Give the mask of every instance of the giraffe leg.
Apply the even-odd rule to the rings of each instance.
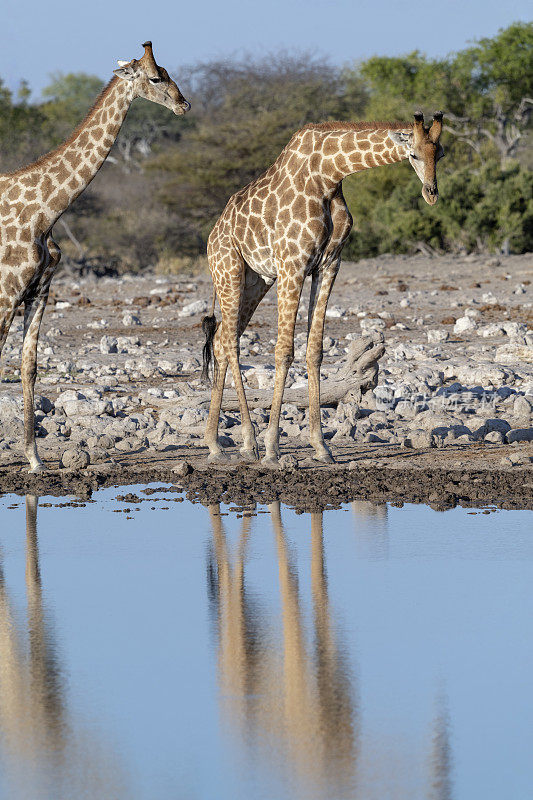
[[[222,317],[220,328],[220,337],[233,378],[240,406],[243,444],[240,452],[246,459],[257,460],[258,456],[257,442],[246,399],[239,362],[239,331],[241,327],[241,302],[245,287],[245,276],[246,266],[241,256],[235,252],[231,254],[224,271],[216,271],[212,274],[216,277],[215,284],[219,301]],[[225,282],[219,281],[221,276]]]
[[[40,296],[35,299],[28,299],[25,303],[25,314],[24,337],[22,352],[21,374],[24,406],[24,451],[30,465],[30,472],[41,472],[44,468],[38,454],[35,438],[34,390],[36,376],[38,334],[48,295],[48,289],[45,296]]]
[[[221,326],[215,335],[213,344],[214,354],[217,360],[218,369],[216,381],[214,381],[208,418],[204,437],[204,441],[210,451],[208,461],[222,461],[227,459],[218,441],[218,426],[228,360],[221,344]],[[239,338],[246,328],[259,303],[271,286],[255,273],[246,265],[245,270],[245,284],[241,296],[238,334]]]
[[[213,382],[213,386],[211,396],[209,413],[204,434],[204,442],[209,449],[209,454],[208,458],[209,462],[223,461],[227,460],[227,456],[222,449],[218,440],[218,431],[220,411],[228,363],[224,350],[221,344],[219,333],[220,326],[213,342],[213,352],[216,359],[217,367],[216,377]]]
[[[278,464],[279,456],[279,422],[284,391],[288,370],[294,359],[294,332],[297,314],[304,277],[303,273],[296,276],[292,274],[287,277],[283,273],[278,279],[278,333],[275,351],[275,384],[268,428],[264,439],[266,451],[264,459],[265,463],[274,466]]]
[[[47,241],[49,256],[49,262],[35,291],[25,300],[24,333],[22,352],[21,377],[22,381],[24,412],[24,448],[25,454],[30,464],[30,472],[38,472],[45,469],[38,454],[35,438],[35,425],[34,392],[37,364],[37,347],[40,328],[48,297],[52,277],[61,255],[60,250],[50,236]]]
[[[0,357],[9,332],[9,330],[16,312],[17,306],[8,306],[0,305]]]
[[[11,306],[13,305],[6,306],[0,305],[0,356],[1,354],[17,309],[17,305]]]
[[[323,354],[323,340],[325,315],[329,298],[340,264],[339,258],[322,273],[322,279],[313,315],[310,321],[306,356],[308,376],[309,396],[310,442],[315,451],[315,458],[320,461],[332,464],[333,458],[324,441],[322,430],[320,412],[320,370]]]

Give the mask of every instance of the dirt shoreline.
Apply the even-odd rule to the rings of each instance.
[[[530,465],[502,467],[499,461],[508,448],[497,446],[470,446],[458,445],[444,450],[410,451],[397,447],[338,447],[335,452],[337,463],[333,465],[318,465],[310,459],[308,448],[294,448],[291,452],[299,464],[295,469],[271,470],[258,463],[246,464],[239,460],[237,448],[230,448],[231,460],[223,466],[209,464],[205,448],[183,447],[167,453],[146,452],[126,455],[114,461],[91,465],[83,470],[60,469],[57,462],[52,462],[45,473],[29,474],[22,458],[0,469],[0,493],[30,494],[89,498],[97,489],[156,483],[171,484],[186,493],[189,499],[207,504],[218,502],[233,503],[244,507],[279,500],[301,511],[310,511],[332,507],[355,500],[366,500],[378,503],[425,503],[438,510],[460,506],[477,508],[489,505],[503,509],[533,509],[533,469]],[[512,449],[528,455],[533,454],[533,447],[529,444]]]
[[[186,460],[193,470],[181,482],[191,497],[207,501],[223,498],[242,504],[278,498],[299,508],[317,508],[357,499],[395,502],[424,502],[437,506],[494,504],[504,508],[533,508],[533,253],[520,256],[389,256],[343,264],[329,303],[322,369],[323,398],[332,384],[342,382],[351,349],[363,336],[384,335],[385,352],[379,361],[378,387],[358,398],[322,405],[324,435],[338,463],[324,467],[311,460],[309,410],[291,399],[291,391],[307,394],[306,355],[308,286],[304,293],[296,325],[295,354],[282,413],[280,447],[285,462],[298,459],[297,470],[268,471],[260,464],[243,464],[238,453],[242,438],[239,413],[229,408],[221,415],[220,438],[231,460],[224,468],[209,464],[203,442],[209,395],[199,378],[203,336],[200,323],[212,296],[209,276],[159,276],[147,274],[107,278],[58,274],[40,337],[37,385],[37,427],[39,451],[50,472],[29,476],[23,453],[22,406],[20,375],[23,320],[16,319],[3,350],[0,377],[0,491],[86,496],[100,487],[180,481],[175,462]],[[241,342],[241,363],[247,394],[265,392],[265,404],[252,410],[262,455],[275,368],[274,350],[277,322],[275,291],[265,296]],[[59,469],[59,459],[81,470]]]

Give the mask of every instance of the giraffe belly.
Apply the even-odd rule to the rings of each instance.
[[[272,285],[277,277],[277,267],[274,259],[270,256],[266,254],[263,256],[257,253],[252,254],[248,254],[243,253],[246,262],[252,271],[259,275],[268,285]]]

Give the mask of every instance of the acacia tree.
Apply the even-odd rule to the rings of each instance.
[[[481,141],[486,140],[497,150],[501,168],[506,167],[510,159],[514,157],[528,127],[533,109],[533,23],[515,23],[492,38],[482,39],[473,46],[457,54],[452,63],[452,80],[461,86],[464,97],[463,110],[455,113],[448,112],[446,129],[481,154]]]
[[[0,170],[5,171],[19,167],[41,153],[46,142],[46,120],[40,109],[28,103],[30,92],[26,83],[22,81],[16,96],[6,87],[0,78]]]

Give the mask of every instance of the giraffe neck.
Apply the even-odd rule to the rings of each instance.
[[[85,119],[64,144],[24,171],[32,174],[36,169],[40,174],[39,184],[42,198],[42,210],[49,228],[87,186],[101,167],[117,137],[133,98],[133,90],[128,82],[114,77],[102,92]]]
[[[338,129],[325,132],[320,152],[321,158],[319,171],[328,183],[336,186],[346,177],[353,173],[374,167],[398,162],[406,159],[410,151],[408,144],[397,144],[391,137],[390,133],[391,129],[409,132],[413,129],[408,125],[401,129],[395,128],[388,129],[381,126],[372,127],[371,123],[363,129],[356,129],[352,127],[345,127],[341,124]]]

